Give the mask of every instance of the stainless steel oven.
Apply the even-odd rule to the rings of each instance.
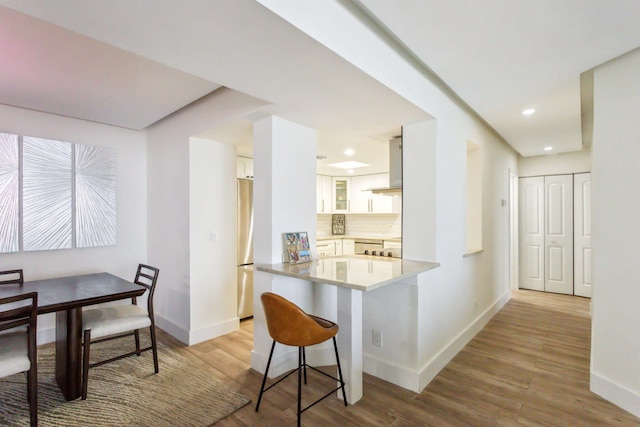
[[[354,250],[355,254],[370,255],[378,255],[383,249],[383,240],[377,239],[356,239],[354,243]]]
[[[354,250],[355,254],[374,256],[379,256],[401,258],[402,255],[400,243],[395,241],[392,243],[387,242],[387,246],[385,249],[385,241],[381,239],[355,239],[354,244]]]

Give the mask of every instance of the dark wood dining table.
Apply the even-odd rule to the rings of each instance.
[[[38,314],[56,312],[56,380],[67,402],[81,397],[82,359],[82,309],[86,306],[140,296],[145,292],[146,288],[108,273],[98,273],[24,282],[23,286],[17,285],[0,286],[0,298],[32,292],[38,292]]]

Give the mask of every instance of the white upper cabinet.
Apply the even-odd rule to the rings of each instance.
[[[389,186],[389,173],[376,174],[351,177],[351,213],[400,213],[400,200],[396,197],[377,194],[373,194],[370,190],[373,188],[385,188]]]
[[[371,188],[385,188],[389,186],[389,173],[347,177],[333,177],[322,175],[317,175],[316,182],[316,213],[368,213],[399,214],[401,210],[401,197],[376,194],[372,193]]]
[[[237,178],[253,178],[253,159],[245,157],[237,156]]]
[[[399,201],[398,197],[378,194],[372,194],[371,207],[371,213],[399,213],[399,203],[393,203]],[[384,173],[382,174],[377,174],[371,175],[371,180],[372,188],[383,188],[389,186],[389,173]]]
[[[322,175],[317,175],[316,182],[316,191],[317,213],[332,213],[332,180],[330,176]]]
[[[370,191],[371,187],[371,175],[364,175],[362,176],[355,176],[351,177],[351,200],[352,200],[350,213],[370,213],[372,192]]]
[[[350,209],[351,185],[349,177],[332,177],[332,212],[337,213],[349,213]]]

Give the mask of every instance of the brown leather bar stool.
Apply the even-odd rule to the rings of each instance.
[[[265,371],[259,396],[256,407],[256,412],[258,411],[263,393],[271,388],[295,372],[298,372],[298,390],[297,425],[300,426],[302,413],[341,388],[345,406],[347,406],[345,387],[342,375],[335,335],[338,333],[339,326],[335,323],[306,313],[296,305],[279,295],[270,292],[266,292],[260,295],[270,336],[274,339]],[[276,342],[287,345],[298,347],[298,368],[293,370],[265,389],[266,381]],[[305,347],[327,341],[329,339],[333,340],[337,363],[339,379],[306,364]],[[304,383],[307,383],[306,367],[308,367],[340,383],[340,385],[306,407],[301,409],[302,374],[304,370]]]

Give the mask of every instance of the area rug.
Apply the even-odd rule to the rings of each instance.
[[[88,399],[66,402],[54,378],[55,360],[54,345],[48,345],[38,349],[38,368],[39,426],[141,426],[166,427],[185,426],[202,427],[212,425],[249,403],[250,399],[218,381],[205,366],[201,366],[165,346],[159,345],[159,374],[153,374],[152,352],[148,351],[139,357],[134,356],[91,369],[89,373]],[[28,403],[26,397],[26,375],[18,374],[0,380],[0,426],[29,426]],[[128,339],[107,342],[92,346],[92,361],[124,352],[118,348],[127,345],[127,349],[133,345]]]

